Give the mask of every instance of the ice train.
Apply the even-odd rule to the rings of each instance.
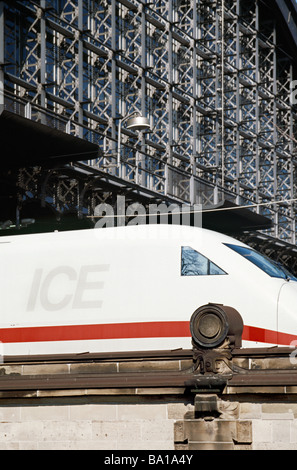
[[[209,303],[226,305],[235,308],[241,315],[244,323],[243,336],[243,346],[284,345],[296,344],[297,336],[297,279],[281,267],[237,240],[219,233],[196,227],[169,225],[141,225],[122,227],[0,237],[1,262],[0,305],[0,352],[6,356],[15,355],[60,354],[68,353],[167,350],[193,347],[189,323],[194,311]]]

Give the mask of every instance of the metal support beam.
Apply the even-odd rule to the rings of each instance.
[[[185,1],[161,0],[154,4],[137,0],[68,0],[64,2],[41,0],[40,5],[30,0],[13,2],[5,0],[0,2],[0,89],[0,103],[8,110],[94,143],[103,151],[97,159],[84,161],[88,166],[150,190],[158,196],[174,198],[178,203],[197,204],[218,204],[226,200],[242,205],[253,205],[252,210],[273,220],[270,235],[294,245],[296,238],[296,182],[297,104],[290,101],[291,84],[297,79],[294,56],[297,52],[296,26],[297,11],[292,2],[272,1],[268,9],[265,3],[252,0]],[[119,124],[122,117],[136,111],[148,117],[153,130],[146,135],[126,129],[122,130],[122,165],[116,166]],[[289,49],[285,47],[289,36],[292,40]]]

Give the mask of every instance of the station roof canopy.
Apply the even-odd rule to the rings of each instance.
[[[98,145],[89,142],[44,124],[32,120],[3,109],[0,115],[1,160],[0,165],[1,169],[24,167],[36,165],[51,166],[59,165],[70,161],[89,160],[97,158],[100,151]]]
[[[233,234],[240,233],[247,230],[262,230],[271,228],[272,224],[272,220],[250,209],[249,206],[244,207],[236,205],[230,201],[226,200],[216,205],[203,207],[202,218],[202,227],[225,233]]]
[[[274,0],[277,6],[285,23],[286,23],[286,27],[283,31],[286,35],[288,39],[293,39],[293,44],[296,48],[297,44],[297,4],[295,0]],[[271,5],[268,6],[271,7]],[[267,3],[269,2],[264,2]]]

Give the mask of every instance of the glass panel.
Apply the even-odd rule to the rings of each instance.
[[[216,265],[207,258],[195,250],[190,247],[182,247],[181,262],[181,276],[211,275],[227,274],[223,270]]]
[[[290,273],[279,263],[275,262],[264,255],[259,253],[256,251],[248,247],[238,246],[240,245],[224,244],[241,255],[245,258],[250,261],[270,276],[279,278],[295,280],[296,281],[297,279]]]

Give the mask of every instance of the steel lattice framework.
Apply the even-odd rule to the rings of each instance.
[[[269,12],[263,1],[251,0],[80,0],[0,1],[1,14],[0,87],[0,103],[15,112],[95,143],[103,150],[97,160],[83,161],[86,167],[93,170],[98,169],[149,190],[189,204],[216,204],[225,199],[248,206],[274,221],[269,235],[295,245],[296,233],[296,141],[297,137],[296,106],[290,99],[291,85],[294,79],[294,59],[280,44],[282,29],[274,14]],[[122,129],[120,165],[117,165],[117,141],[120,119],[137,110],[149,118],[152,129],[150,133],[138,133]],[[77,188],[72,177],[62,184],[60,180],[50,187],[56,187],[52,202],[58,206],[62,202],[77,204]],[[37,170],[27,172],[20,175],[20,182],[28,189],[24,181],[31,178],[32,193]],[[102,195],[93,198],[88,211],[92,211]]]

